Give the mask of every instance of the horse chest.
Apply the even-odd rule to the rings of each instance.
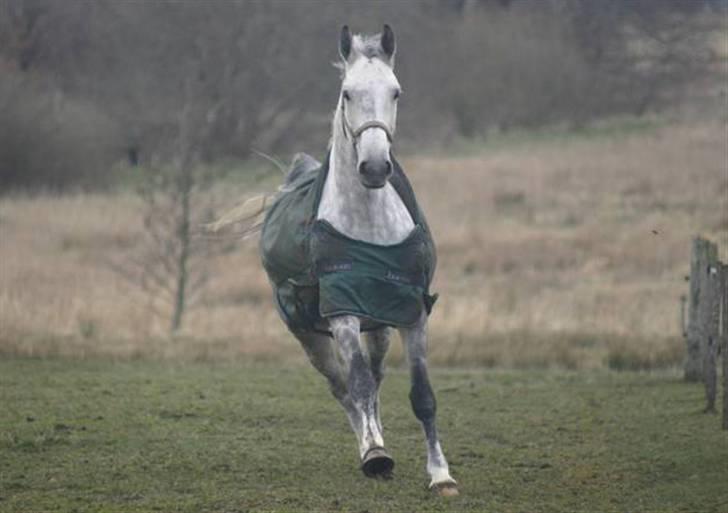
[[[334,180],[326,180],[316,219],[325,220],[341,233],[350,238],[374,244],[385,245],[396,244],[406,239],[415,228],[415,224],[408,210],[394,188],[389,183],[380,190],[371,191],[363,190],[342,190]]]

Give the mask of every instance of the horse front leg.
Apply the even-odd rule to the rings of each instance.
[[[384,360],[390,344],[390,332],[389,328],[383,328],[368,332],[364,335],[369,356],[371,370],[375,381],[376,387],[375,406],[376,418],[379,429],[382,430],[379,390],[384,377]]]
[[[381,428],[377,420],[377,383],[371,369],[369,358],[361,343],[359,319],[353,316],[343,316],[330,319],[330,327],[341,354],[347,379],[348,394],[356,413],[352,426],[358,440],[363,473],[369,477],[390,477],[395,462],[385,450]]]
[[[422,424],[427,443],[427,470],[431,479],[430,488],[436,490],[440,495],[449,496],[458,494],[456,481],[450,475],[449,468],[438,439],[436,424],[436,400],[429,381],[426,358],[427,344],[427,317],[424,312],[418,324],[411,328],[401,328],[400,332],[407,356],[410,370],[411,383],[410,400],[415,415]]]

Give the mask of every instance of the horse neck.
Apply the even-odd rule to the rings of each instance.
[[[368,189],[361,184],[356,167],[356,155],[352,140],[343,132],[342,113],[340,106],[335,113],[328,174],[325,182],[317,217],[326,220],[337,230],[350,238],[383,245],[398,243],[405,239],[414,228],[414,223],[405,205],[390,182],[380,189]]]

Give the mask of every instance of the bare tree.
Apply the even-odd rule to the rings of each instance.
[[[167,148],[151,159],[150,165],[141,168],[142,177],[136,191],[142,201],[144,235],[135,252],[130,253],[125,261],[113,265],[123,276],[149,294],[152,304],[165,303],[170,309],[163,311],[156,309],[155,313],[169,317],[170,334],[175,334],[182,328],[185,313],[204,286],[208,278],[208,263],[216,248],[199,235],[201,226],[214,218],[210,186],[217,175],[209,166],[201,165],[201,154],[211,135],[214,107],[196,102],[195,98],[206,85],[198,73],[192,73],[185,82],[184,105],[177,119],[177,133]]]

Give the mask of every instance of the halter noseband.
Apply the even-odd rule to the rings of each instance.
[[[380,121],[376,120],[371,120],[365,122],[356,129],[352,129],[347,120],[346,124],[348,129],[351,133],[354,140],[358,139],[365,130],[372,128],[378,128],[383,129],[385,133],[389,142],[392,143],[393,141],[393,135],[389,127],[384,123]]]
[[[383,122],[378,120],[370,120],[365,122],[356,129],[353,128],[349,123],[345,108],[345,103],[342,102],[341,106],[342,108],[342,122],[344,135],[349,138],[347,131],[351,134],[355,147],[358,139],[364,131],[373,128],[379,128],[384,131],[390,144],[393,142],[393,133],[389,126]]]

